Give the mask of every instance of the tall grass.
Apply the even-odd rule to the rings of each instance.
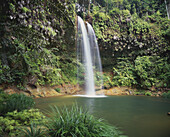
[[[35,123],[31,123],[30,127],[25,127],[18,130],[20,130],[20,134],[19,137],[47,137],[47,134],[45,133],[45,129],[41,127],[38,127]]]
[[[52,137],[65,137],[69,136],[74,137],[99,137],[103,136],[108,137],[118,137],[120,132],[114,127],[111,126],[103,122],[102,119],[97,119],[93,116],[88,113],[89,112],[84,110],[76,104],[74,105],[73,105],[71,109],[64,107],[63,109],[59,109],[59,108],[55,106],[51,107],[52,109],[52,115],[49,119],[49,121],[47,125],[46,126],[48,130],[49,135]]]
[[[11,112],[17,110],[19,112],[25,109],[27,109],[32,108],[35,104],[34,100],[32,100],[34,99],[23,94],[11,94],[13,95],[9,95],[8,99],[4,101],[3,102],[0,106],[1,106],[0,112],[2,115],[8,113],[6,112]]]

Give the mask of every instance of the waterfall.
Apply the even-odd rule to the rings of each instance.
[[[96,37],[94,31],[92,27],[89,23],[86,23],[87,27],[87,30],[85,24],[81,17],[78,16],[77,21],[78,19],[77,34],[77,56],[78,66],[77,77],[79,84],[84,85],[86,94],[86,96],[91,97],[106,97],[104,96],[96,96],[95,89],[95,85],[101,88],[103,84],[102,75],[102,71],[100,55]],[[87,31],[88,29],[88,33]]]
[[[91,55],[90,46],[89,40],[86,28],[83,20],[78,16],[78,28],[77,32],[78,30],[77,43],[77,58],[79,62],[83,64],[85,80],[85,90],[87,95],[93,95],[93,96],[95,95],[94,76],[92,64],[92,59]],[[78,74],[78,81],[81,76]],[[78,68],[79,69],[79,73],[80,73],[80,69]]]
[[[94,73],[96,80],[97,83],[95,85],[100,87],[101,89],[103,85],[103,77],[102,68],[100,54],[98,45],[97,40],[93,27],[87,22],[88,37],[89,37],[91,51],[92,61]]]

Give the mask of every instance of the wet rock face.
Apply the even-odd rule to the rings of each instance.
[[[44,97],[57,96],[72,94],[73,94],[78,91],[81,89],[77,86],[71,85],[62,85],[50,87],[51,86],[37,86],[37,88],[31,87],[33,86],[28,85],[27,88],[29,92],[30,90],[31,95],[35,97]]]
[[[47,86],[48,87],[41,86],[37,86],[37,88],[33,87],[34,86],[27,85],[26,89],[27,87],[27,92],[28,90],[31,94],[31,96],[38,97],[45,97],[52,96],[56,96],[61,95],[52,88]]]
[[[127,87],[115,87],[108,89],[104,89],[96,92],[96,94],[100,94],[104,93],[106,95],[130,95],[132,93],[132,89],[131,89]]]
[[[86,21],[92,25],[93,20],[91,16],[89,15],[87,15],[85,19],[86,19]]]
[[[30,84],[28,84],[25,88],[27,89],[23,90],[19,90],[15,87],[9,87],[4,90],[6,93],[11,94],[18,93],[22,93],[28,96],[32,96],[37,98],[42,97],[44,97],[58,96],[65,95],[74,94],[79,91],[80,91],[80,87],[77,85],[62,85],[50,87],[51,86],[42,86]],[[55,90],[58,89],[60,90]]]

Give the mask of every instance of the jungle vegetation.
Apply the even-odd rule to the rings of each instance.
[[[38,109],[33,108],[35,103],[32,97],[27,96],[23,94],[14,94],[10,95],[0,90],[0,136],[5,137],[3,136],[10,137],[47,137],[45,136],[52,137],[63,137],[67,136],[74,137],[84,136],[89,137],[98,137],[102,136],[109,137],[123,137],[122,133],[115,127],[108,124],[101,119],[99,119],[90,114],[89,111],[82,108],[75,104],[71,107],[64,107],[60,108],[56,106],[51,106],[52,111],[50,112],[43,113]]]
[[[160,88],[168,88],[170,79],[170,64],[169,60],[170,40],[170,21],[167,16],[166,5],[170,3],[163,0],[93,0],[86,1],[82,0],[25,0],[1,0],[0,5],[0,85],[15,85],[19,89],[25,90],[25,86],[28,84],[39,85],[44,85],[77,84],[76,75],[76,36],[76,15],[78,15],[92,24],[95,31],[100,49],[103,67],[104,72],[109,72],[109,75],[105,75],[105,86],[126,86],[142,88],[148,88],[154,86]]]

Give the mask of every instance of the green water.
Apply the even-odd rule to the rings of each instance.
[[[169,112],[170,110],[170,100],[162,98],[151,97],[141,96],[109,96],[106,98],[87,98],[79,97],[67,96],[65,97],[58,97],[44,98],[36,99],[36,107],[41,109],[42,110],[50,110],[49,105],[53,105],[62,106],[64,105],[69,106],[76,102],[81,106],[85,107],[85,106],[89,108],[90,113],[99,118],[102,118],[106,120],[109,124],[117,126],[121,130],[127,135],[130,137],[170,137],[170,116],[167,116],[167,112]]]

